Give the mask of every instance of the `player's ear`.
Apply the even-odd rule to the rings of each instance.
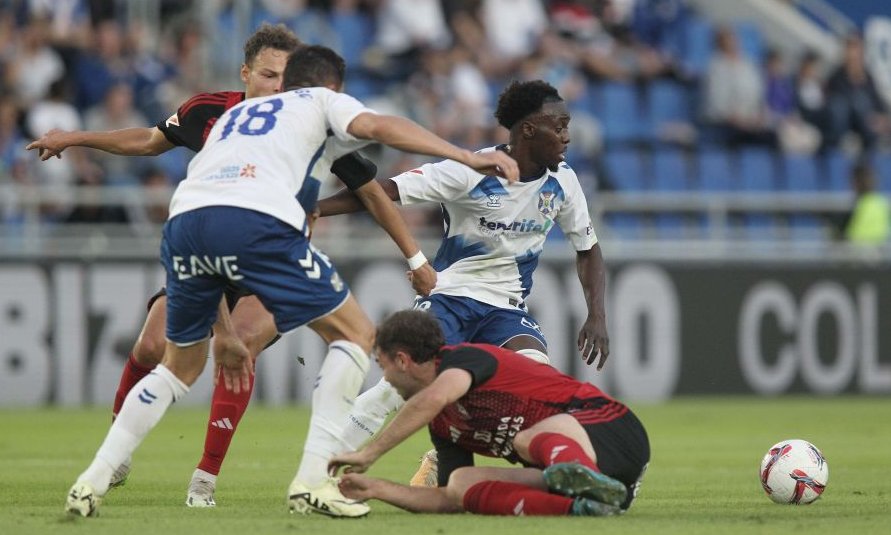
[[[522,134],[523,138],[527,139],[531,139],[535,135],[536,127],[535,125],[528,121],[524,121],[522,124]]]
[[[240,72],[240,78],[242,82],[242,83],[247,84],[249,79],[250,67],[245,63],[246,64],[242,64]]]

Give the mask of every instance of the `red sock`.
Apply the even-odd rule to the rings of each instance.
[[[463,498],[463,506],[466,511],[473,513],[491,515],[536,516],[560,516],[568,514],[573,501],[572,498],[552,494],[516,483],[500,481],[485,481],[476,484],[469,488]]]
[[[204,452],[198,468],[214,475],[218,475],[238,424],[249,403],[254,384],[254,376],[250,377],[250,390],[235,394],[225,388],[223,379],[221,374],[213,393],[211,408],[205,442]]]
[[[600,471],[596,463],[588,456],[577,442],[564,435],[556,433],[540,433],[534,437],[529,446],[529,452],[533,462],[539,466],[546,467],[558,463],[577,462],[596,471]]]
[[[134,358],[131,353],[122,372],[115,398],[113,408],[113,420],[115,419],[121,408],[127,395],[134,385],[151,372],[154,366],[148,367],[139,364]]]

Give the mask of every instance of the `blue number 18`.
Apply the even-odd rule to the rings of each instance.
[[[243,135],[254,136],[264,135],[270,131],[275,125],[277,120],[275,114],[281,109],[283,104],[281,99],[276,98],[256,104],[247,108],[243,107],[233,110],[228,121],[225,125],[220,139],[224,140],[230,135],[235,127],[235,124],[242,111],[247,111],[247,118],[238,126],[238,133]],[[258,125],[256,120],[262,121]]]

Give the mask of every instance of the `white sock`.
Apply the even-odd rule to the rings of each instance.
[[[340,451],[339,437],[351,408],[368,372],[370,364],[368,357],[358,344],[341,340],[331,343],[320,371],[312,397],[312,414],[309,429],[296,479],[311,488],[320,485],[328,476],[327,465],[331,457]]]
[[[517,351],[517,353],[537,362],[550,365],[549,359],[547,355],[539,350],[533,349],[522,349]]]
[[[189,388],[168,369],[162,365],[157,365],[152,372],[141,380],[130,390],[120,411],[91,465],[78,477],[78,481],[84,481],[90,483],[96,493],[101,496],[107,492],[114,470],[130,457],[148,433],[158,422],[172,403],[186,394]]]
[[[405,402],[393,387],[386,380],[381,379],[378,383],[358,396],[347,419],[346,425],[341,435],[342,451],[356,451],[375,434],[380,430],[389,415],[401,408]]]

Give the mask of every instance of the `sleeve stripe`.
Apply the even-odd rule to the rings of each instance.
[[[196,105],[211,105],[224,106],[228,100],[225,95],[217,94],[200,94],[193,97],[183,104],[178,112],[181,117],[187,115]]]

